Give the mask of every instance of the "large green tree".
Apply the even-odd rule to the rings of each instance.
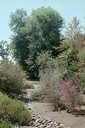
[[[25,70],[29,73],[30,78],[36,78],[38,77],[39,67],[37,62],[37,58],[40,53],[44,51],[44,52],[46,51],[50,52],[52,57],[53,57],[57,56],[59,52],[57,48],[59,47],[61,38],[61,30],[63,26],[63,19],[57,11],[49,7],[47,8],[41,7],[43,8],[36,9],[38,10],[33,10],[32,14],[27,19],[26,14],[22,15],[19,16],[19,12],[21,11],[20,15],[25,10],[18,10],[14,13],[12,13],[11,20],[10,19],[11,28],[14,28],[15,26],[14,32],[16,33],[12,39],[13,48],[14,50],[14,54],[18,61],[19,61],[20,65],[22,65]],[[16,15],[17,19],[23,19],[24,17],[24,24],[21,25],[21,24],[23,20],[21,20],[20,25],[17,25],[19,20],[15,20],[15,22],[16,23],[12,24],[13,20],[13,16],[14,18]]]
[[[27,36],[22,33],[20,33],[21,28],[24,27],[27,21],[27,12],[23,9],[17,9],[14,13],[12,12],[10,16],[10,21],[9,25],[14,34],[11,36],[11,45],[13,56],[18,63],[19,61],[19,64],[24,68],[22,69],[27,70],[27,64],[25,62],[26,59],[27,61],[29,52],[27,46],[28,48],[28,41],[25,37]]]

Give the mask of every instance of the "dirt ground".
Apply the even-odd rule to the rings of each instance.
[[[32,102],[32,106],[35,113],[41,115],[43,116],[41,117],[49,118],[58,122],[63,123],[66,125],[71,127],[72,128],[85,128],[85,116],[77,116],[70,114],[65,111],[57,112],[52,110],[54,110],[54,108],[53,108],[51,103],[42,103]]]

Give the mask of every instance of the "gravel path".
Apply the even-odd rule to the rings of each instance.
[[[85,116],[79,116],[77,117],[71,114],[66,113],[66,111],[57,112],[53,112],[54,109],[51,103],[42,103],[32,102],[31,104],[32,110],[33,110],[35,115],[41,115],[39,116],[45,119],[48,118],[46,119],[50,118],[50,120],[51,120],[65,124],[65,125],[70,127],[71,128],[85,128]],[[36,90],[37,89],[39,88],[39,83],[34,82],[34,86]],[[33,90],[27,90],[28,96],[29,98],[30,96],[30,95]],[[54,127],[50,126],[52,127],[46,127],[49,128],[65,128],[61,126],[62,127],[56,127],[58,126]],[[40,119],[36,121],[36,123],[40,123],[38,121],[42,120],[41,119],[40,117]],[[42,126],[41,124],[41,128],[45,128]],[[29,107],[29,106],[30,105],[26,106]],[[30,126],[29,128],[31,128]],[[35,126],[34,128],[36,128]]]
[[[53,113],[53,107],[51,107],[51,104],[45,103],[40,103],[34,102],[36,103],[32,103],[33,111],[34,109],[35,113],[42,115],[42,117],[49,118],[55,121],[65,124],[65,125],[70,127],[73,128],[85,128],[85,116],[79,116],[77,117],[73,115],[68,113],[65,111],[58,112],[54,111]]]

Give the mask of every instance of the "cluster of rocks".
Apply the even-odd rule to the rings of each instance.
[[[68,127],[67,127],[63,124],[59,123],[55,121],[53,121],[50,119],[46,119],[40,115],[34,113],[34,112],[30,103],[27,103],[29,104],[25,106],[30,110],[30,111],[32,115],[32,119],[28,127],[24,126],[26,127],[20,127],[23,128],[70,128]]]
[[[42,117],[39,115],[33,115],[32,118],[32,120],[29,125],[33,127],[34,128],[69,128],[67,127],[63,124],[61,124],[55,121],[49,120],[51,119],[46,119]]]
[[[30,103],[29,103],[25,105],[30,111],[32,116],[32,119],[29,125],[30,126],[16,126],[13,128],[69,128],[71,127],[66,127],[65,125],[55,121],[53,121],[50,119],[46,119],[40,115],[34,113],[34,112]]]
[[[31,111],[32,115],[32,120],[29,125],[30,126],[23,126],[19,127],[17,126],[14,128],[70,128],[68,127],[67,127],[63,124],[61,124],[55,121],[49,120],[51,119],[46,119],[42,117],[39,115],[35,114],[32,112]]]
[[[34,113],[33,109],[31,105],[31,103],[27,102],[25,102],[25,106],[28,110],[29,108],[30,113],[31,111],[32,119],[29,125],[30,126],[16,126],[13,128],[69,128],[71,127],[66,127],[65,125],[55,121],[53,121],[50,119],[46,119],[40,115]]]

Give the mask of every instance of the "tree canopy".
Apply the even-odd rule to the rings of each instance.
[[[33,10],[32,14],[28,17],[27,17],[26,13],[22,8],[21,10],[19,9],[15,11],[15,12],[11,14],[10,25],[12,31],[13,29],[14,33],[12,40],[12,46],[14,54],[15,57],[23,68],[24,69],[26,70],[29,75],[30,78],[38,78],[39,67],[37,62],[37,58],[41,52],[42,53],[43,51],[47,52],[45,51],[51,52],[51,56],[53,57],[57,56],[59,52],[58,49],[57,49],[60,44],[61,36],[61,30],[63,26],[63,19],[59,13],[55,10],[49,7],[47,8],[41,7],[43,8],[36,9],[38,10]]]
[[[10,27],[13,32],[18,34],[18,32],[19,32],[21,27],[23,27],[27,19],[27,12],[23,9],[17,9],[14,14],[13,11],[10,16],[10,24],[9,22]]]

